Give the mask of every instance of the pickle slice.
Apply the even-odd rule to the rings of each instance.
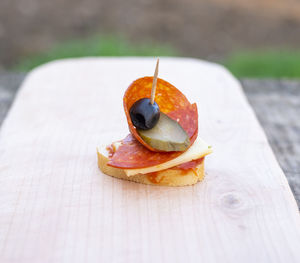
[[[146,130],[137,129],[137,131],[143,140],[149,145],[156,150],[169,152],[172,151],[185,151],[189,147],[190,143],[189,137],[185,130],[181,127],[179,123],[170,118],[165,114],[161,112],[160,117],[158,122],[152,129]]]

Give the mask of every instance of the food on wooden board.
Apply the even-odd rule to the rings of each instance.
[[[187,99],[179,90],[169,83],[161,79],[157,78],[158,70],[158,61],[157,63],[154,77],[145,77],[138,79],[131,84],[126,91],[123,98],[124,109],[129,127],[130,133],[127,137],[120,141],[113,143],[106,143],[98,149],[98,166],[103,173],[115,177],[141,183],[158,185],[177,186],[191,185],[196,183],[204,178],[204,157],[212,152],[211,147],[198,137],[198,113],[196,104],[191,104]]]

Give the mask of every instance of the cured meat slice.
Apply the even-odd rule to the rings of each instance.
[[[140,99],[145,98],[150,98],[153,79],[153,77],[144,77],[133,82],[125,92],[123,100],[124,108],[129,128],[131,133],[122,141],[121,145],[114,153],[108,163],[108,165],[119,168],[130,169],[143,168],[158,165],[171,160],[182,154],[182,152],[159,152],[148,145],[144,142],[137,132],[131,120],[129,112],[130,109],[133,104]],[[157,79],[157,83],[155,101],[160,106],[160,111],[166,114],[171,118],[179,123],[189,136],[190,140],[190,145],[192,145],[196,139],[198,134],[198,119],[197,104],[191,104],[183,94],[179,90],[169,83],[161,79]]]
[[[157,81],[155,101],[158,105],[160,109],[160,111],[166,114],[173,119],[178,121],[180,125],[184,128],[191,138],[194,134],[197,129],[198,125],[198,116],[195,116],[195,111],[197,112],[187,99],[178,89],[169,83],[163,80],[158,78]],[[158,150],[153,148],[149,145],[145,143],[136,130],[131,120],[129,111],[132,105],[137,101],[143,98],[151,98],[151,91],[152,87],[153,77],[144,77],[134,81],[128,88],[124,94],[123,103],[124,108],[130,132],[138,141],[151,151],[158,152]],[[182,119],[188,119],[189,123],[184,127],[181,123],[187,120],[182,121]]]
[[[112,157],[108,163],[108,165],[119,168],[130,169],[143,168],[158,165],[173,159],[177,157],[183,153],[181,152],[156,152],[152,151],[142,145],[131,133],[122,141],[121,145],[112,156]],[[198,131],[198,115],[197,108],[196,104],[189,104],[183,108],[179,108],[173,111],[168,113],[168,116],[173,119],[178,121],[182,127],[186,130],[190,138],[191,146],[197,137]]]
[[[184,163],[174,167],[174,169],[186,170],[193,169],[203,162],[204,161],[204,157],[201,158],[196,160],[189,161],[191,162]]]

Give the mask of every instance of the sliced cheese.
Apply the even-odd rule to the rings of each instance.
[[[211,153],[212,152],[212,148],[205,142],[200,138],[198,137],[191,147],[185,152],[176,158],[161,164],[154,166],[144,168],[134,169],[124,169],[125,172],[127,176],[132,176],[138,174],[145,174],[159,171],[167,169],[190,161],[199,159]]]
[[[176,166],[190,161],[199,159],[211,153],[212,149],[210,145],[203,141],[201,138],[197,137],[197,138],[191,147],[185,152],[176,158],[167,162],[154,166],[144,168],[132,169],[124,169],[124,173],[125,172],[127,176],[132,176],[138,174],[145,174],[159,171],[171,168]],[[107,152],[106,147],[100,147],[99,150],[103,155],[107,155]],[[113,146],[117,148],[120,145],[115,145]]]

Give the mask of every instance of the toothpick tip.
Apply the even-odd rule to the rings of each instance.
[[[158,73],[159,59],[158,57],[157,60],[155,71],[154,74],[152,87],[151,94],[151,104],[153,104],[154,103],[155,95],[156,86]]]

